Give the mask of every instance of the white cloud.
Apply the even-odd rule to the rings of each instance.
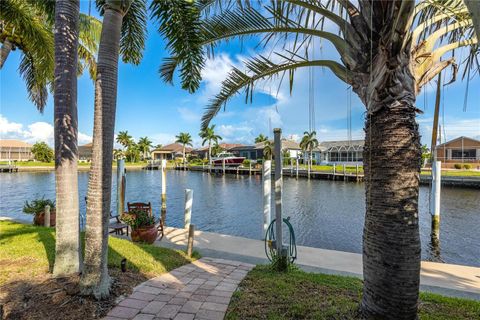
[[[177,110],[183,120],[190,123],[197,123],[200,121],[201,117],[201,115],[196,112],[191,108],[185,107],[178,107]]]
[[[150,136],[154,146],[155,145],[159,144],[166,145],[172,143],[175,141],[175,134],[165,133],[157,133]]]
[[[13,139],[22,140],[30,143],[34,143],[38,141],[41,141],[45,142],[51,146],[53,146],[54,142],[54,127],[50,124],[46,122],[35,122],[26,126],[26,129],[23,124],[9,121],[7,118],[0,114],[0,137],[3,139]],[[79,132],[78,137],[79,144],[91,142],[92,137],[83,133]]]

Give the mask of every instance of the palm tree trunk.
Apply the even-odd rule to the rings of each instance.
[[[12,49],[12,43],[7,39],[5,39],[0,50],[0,69],[2,69],[4,64],[8,57],[8,56]]]
[[[364,153],[364,161],[366,196],[366,210],[363,240],[363,267],[364,283],[362,309],[367,318],[392,319],[417,319],[421,250],[419,234],[418,212],[419,177],[421,162],[421,149],[419,132],[415,117],[415,100],[413,78],[408,68],[407,57],[401,56],[396,60],[402,63],[395,69],[386,70],[384,61],[376,62],[371,78],[379,86],[373,89],[377,95],[369,102],[377,106],[369,106],[369,110],[379,110],[366,116],[366,135]]]
[[[53,272],[56,276],[78,273],[81,269],[81,260],[79,218],[78,181],[77,167],[78,153],[77,81],[77,57],[79,22],[79,0],[62,0],[55,3],[55,55],[54,110],[55,160],[56,204],[56,237],[55,260]]]
[[[82,294],[92,294],[98,299],[108,297],[110,290],[110,278],[108,274],[107,260],[108,256],[108,229],[111,197],[112,179],[112,155],[114,139],[114,130],[116,107],[118,71],[119,43],[123,16],[120,12],[112,9],[107,6],[105,10],[98,55],[97,76],[95,83],[95,102],[92,160],[88,190],[87,217],[87,223],[85,239],[86,246],[85,251],[85,269],[81,279]]]
[[[185,149],[185,143],[183,146],[183,167],[184,167],[183,169],[185,172],[186,168],[186,164]]]
[[[465,3],[471,15],[475,29],[477,37],[478,38],[480,38],[480,2],[477,0],[464,0]]]

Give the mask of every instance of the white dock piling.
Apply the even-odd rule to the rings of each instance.
[[[166,203],[167,199],[167,192],[166,188],[167,188],[166,180],[166,176],[167,160],[163,159],[161,162],[162,189],[161,198],[161,218],[164,226],[166,226],[166,215],[167,207]]]
[[[50,205],[46,205],[44,209],[44,226],[46,227],[50,227]]]
[[[271,160],[265,160],[262,167],[263,179],[263,209],[264,207],[263,214],[263,233],[262,240],[265,235],[267,230],[267,229],[271,222]]]
[[[125,195],[126,181],[125,164],[125,160],[123,159],[118,159],[117,162],[117,215],[120,216],[124,213],[125,205]]]
[[[432,216],[432,237],[439,238],[440,224],[440,215],[441,193],[441,161],[432,161],[432,180],[431,185],[430,208],[430,212]]]
[[[193,201],[193,190],[191,189],[185,189],[185,201],[184,220],[184,227],[185,229],[189,228],[191,221],[191,216]]]

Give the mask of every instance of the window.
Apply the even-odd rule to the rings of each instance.
[[[464,149],[462,155],[462,150],[460,149],[461,150],[456,149],[458,150],[452,150],[452,159],[475,159],[476,155],[476,150],[474,149]]]

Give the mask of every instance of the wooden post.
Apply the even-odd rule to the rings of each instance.
[[[290,176],[293,176],[293,158],[290,158]]]
[[[441,161],[432,161],[432,180],[431,184],[432,190],[431,189],[430,208],[430,212],[432,216],[432,226],[431,235],[432,239],[439,239],[440,225],[440,214],[441,192]]]
[[[332,179],[335,180],[336,169],[336,165],[334,162],[333,167],[333,175]]]
[[[185,201],[184,220],[184,228],[186,229],[190,226],[191,220],[191,216],[193,201],[193,190],[191,189],[185,189]]]
[[[298,179],[299,175],[299,157],[297,153],[296,162],[296,179]]]
[[[225,157],[224,159],[223,157],[222,162],[223,175],[225,175],[226,171],[225,162]]]
[[[282,216],[282,189],[283,185],[282,170],[282,163],[281,140],[281,129],[277,127],[274,131],[274,144],[275,166],[275,206],[276,228],[275,237],[277,253],[279,254],[280,260],[278,266],[279,271],[283,271],[287,268],[286,251],[283,246],[282,223],[283,223]]]
[[[44,226],[46,227],[50,227],[50,205],[46,205],[44,209]]]
[[[166,205],[167,199],[167,193],[166,186],[167,188],[166,180],[166,176],[167,160],[163,159],[161,161],[161,166],[162,184],[161,205],[161,218],[164,226],[166,226],[166,219],[167,203]]]
[[[344,162],[343,167],[343,176],[345,182],[346,180],[346,165]]]
[[[356,180],[358,183],[359,179],[359,166],[360,165],[356,164]]]
[[[265,160],[262,167],[263,179],[263,209],[264,207],[263,214],[263,236],[265,236],[267,229],[271,222],[271,160]]]
[[[194,233],[195,227],[192,223],[191,225],[190,223],[188,232],[187,251],[187,256],[190,257],[192,256],[193,251],[194,237]]]
[[[253,174],[252,173],[252,169],[251,160],[249,163],[249,175]]]
[[[125,160],[123,159],[118,159],[117,162],[117,215],[120,216],[124,213],[125,203],[125,189],[126,183],[125,164]]]

